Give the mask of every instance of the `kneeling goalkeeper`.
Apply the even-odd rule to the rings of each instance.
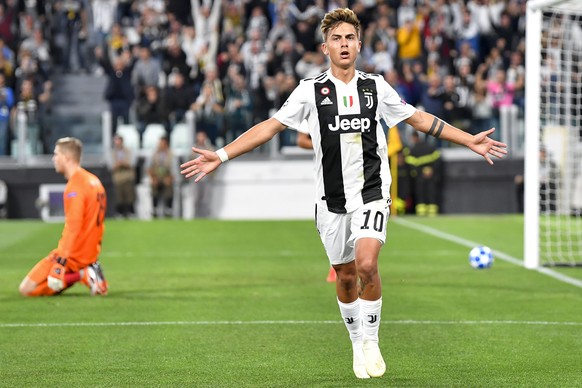
[[[104,229],[104,221],[106,209],[106,192],[100,180],[95,176],[80,166],[82,151],[82,144],[80,140],[70,137],[59,139],[56,143],[52,160],[57,173],[61,174],[68,180],[63,194],[64,200],[65,225],[57,248],[53,250],[44,258],[34,266],[21,283],[19,287],[20,293],[25,296],[49,296],[58,294],[80,281],[90,289],[92,295],[107,295],[108,285],[98,260]]]

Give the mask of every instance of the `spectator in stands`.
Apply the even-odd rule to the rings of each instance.
[[[269,104],[265,88],[264,81],[267,74],[267,63],[270,56],[271,48],[269,43],[261,40],[259,31],[256,30],[251,33],[251,39],[245,42],[241,48],[241,53],[244,63],[245,72],[247,80],[247,84],[251,92],[253,103],[253,119],[256,123],[268,117]]]
[[[250,94],[246,87],[246,82],[243,76],[233,72],[230,86],[227,88],[225,104],[224,119],[226,131],[225,135],[227,143],[231,141],[251,126],[252,120],[252,102]]]
[[[515,51],[510,54],[510,63],[506,71],[507,82],[514,85],[513,105],[515,105],[523,112],[525,108],[525,67],[523,63],[523,54],[519,51]],[[573,82],[573,86],[579,83],[577,82]],[[576,72],[572,73],[576,75]]]
[[[505,2],[501,1],[479,0],[469,0],[467,3],[467,8],[470,12],[478,27],[479,32],[480,44],[482,54],[486,54],[491,48],[495,46],[495,26],[499,25],[501,13],[505,7]]]
[[[408,95],[409,91],[404,84],[397,70],[393,69],[394,70],[389,70],[384,74],[384,78],[406,102],[410,100]]]
[[[109,33],[105,38],[103,52],[106,53],[109,57],[110,62],[113,62],[116,57],[124,55],[124,52],[129,51],[131,54],[131,49],[128,38],[124,32],[121,25],[118,23],[113,24]]]
[[[481,57],[481,49],[480,42],[479,27],[476,22],[472,17],[471,12],[464,7],[460,7],[459,3],[454,3],[453,11],[455,15],[454,21],[455,27],[454,31],[457,37],[456,44],[457,51],[460,51],[461,44],[467,43],[471,46],[471,51],[475,53],[475,54],[479,61]]]
[[[45,120],[51,97],[52,83],[48,81],[36,87],[34,78],[28,77],[23,80],[19,88],[16,92],[16,102],[12,110],[11,115],[12,128],[16,128],[16,117],[19,109],[24,111],[27,116],[27,121],[30,129],[36,130],[30,133],[31,140],[40,140],[44,152],[48,152],[48,144],[49,130],[46,126]]]
[[[93,47],[99,47],[103,45],[116,20],[118,7],[118,0],[93,0],[91,3],[91,10],[90,14],[92,18],[90,25],[91,25],[91,31],[89,39],[90,39]]]
[[[20,85],[24,79],[33,79],[36,87],[47,81],[49,78],[48,74],[44,73],[43,69],[39,67],[37,62],[29,51],[25,50],[20,50],[18,56],[18,64],[16,69],[14,73],[16,78],[15,83],[15,89],[19,89]]]
[[[267,37],[270,28],[270,23],[268,19],[265,14],[264,9],[260,6],[254,6],[247,20],[247,24],[246,33],[249,38],[255,33],[258,33],[260,39],[264,41]]]
[[[135,95],[139,98],[143,95],[144,91],[147,86],[159,86],[159,76],[162,70],[161,64],[157,58],[152,57],[152,53],[150,47],[146,45],[143,45],[136,49],[139,55],[132,72],[132,83],[135,89]]]
[[[187,57],[181,46],[178,35],[176,34],[171,34],[166,40],[164,49],[162,51],[162,69],[166,76],[170,78],[171,74],[180,73],[184,78],[188,78],[190,75],[191,69],[187,62]],[[171,84],[170,80],[167,82]]]
[[[14,69],[12,63],[6,59],[4,57],[0,50],[0,74],[3,78],[5,85],[9,87],[14,88],[16,84],[14,74]]]
[[[115,204],[116,213],[120,216],[126,218],[135,214],[134,206],[135,198],[135,187],[136,183],[135,170],[135,158],[130,151],[124,144],[123,136],[115,135],[113,138],[113,149],[111,153],[111,158],[110,166],[115,195]]]
[[[193,79],[198,76],[199,66],[199,61],[200,55],[206,42],[200,37],[196,36],[196,29],[192,26],[186,26],[188,25],[182,27],[182,32],[180,37],[181,47],[186,57],[186,64],[191,68],[191,72],[188,76]]]
[[[453,63],[456,71],[458,73],[463,65],[469,66],[471,72],[474,72],[477,68],[478,63],[478,59],[470,43],[466,41],[462,41],[459,46],[459,51]]]
[[[397,31],[397,40],[399,47],[399,59],[403,62],[411,63],[415,60],[420,59],[422,54],[422,43],[421,30],[423,23],[422,19],[417,19],[407,16],[404,20],[404,24],[399,27]]]
[[[489,129],[495,125],[492,118],[493,116],[493,110],[491,98],[488,95],[485,85],[482,83],[475,83],[474,88],[472,111],[472,116],[471,133],[475,134],[481,131]]]
[[[206,132],[213,145],[215,144],[219,135],[222,136],[223,124],[223,113],[224,109],[222,96],[218,94],[217,88],[213,86],[213,81],[209,81],[203,83],[201,93],[191,107],[196,116],[196,129]]]
[[[393,69],[394,65],[392,57],[387,50],[385,43],[381,40],[377,40],[374,45],[373,53],[370,59],[370,63],[371,67],[370,71],[374,73],[382,74],[389,70]]]
[[[448,122],[464,130],[468,130],[470,126],[471,111],[466,105],[466,100],[461,100],[461,93],[466,91],[458,87],[455,77],[451,75],[447,75],[443,81],[442,97],[443,105],[443,119]]]
[[[499,128],[500,120],[500,113],[502,108],[510,106],[513,104],[513,100],[515,88],[514,84],[507,82],[506,77],[506,71],[502,68],[498,68],[495,72],[493,77],[489,79],[484,79],[483,76],[486,72],[487,68],[487,64],[481,64],[476,74],[476,83],[483,84],[486,88],[488,97],[491,98],[493,111],[493,115],[492,118],[494,127]],[[499,132],[495,135],[499,137]]]
[[[192,25],[192,6],[190,1],[176,0],[168,0],[167,2],[166,9],[167,13],[172,15],[183,25]]]
[[[14,30],[13,23],[15,19],[16,13],[15,7],[9,3],[3,2],[0,5],[0,36],[5,43],[9,47],[13,47],[15,43],[14,40]]]
[[[386,48],[386,52],[391,56],[393,63],[398,51],[398,43],[396,39],[396,30],[393,26],[388,15],[380,15],[378,18],[376,23],[371,25],[369,31],[371,35],[370,40],[370,47],[376,47],[376,41],[381,40]]]
[[[86,45],[88,36],[87,15],[86,2],[82,0],[69,0],[61,3],[59,19],[64,27],[64,35],[65,39],[64,46],[64,58],[61,60],[64,65],[64,71],[67,72],[74,70],[78,70],[88,72],[89,70],[86,51],[87,49]],[[75,61],[77,62],[75,67]]]
[[[317,52],[305,52],[301,58],[296,63],[295,68],[295,72],[299,79],[314,77],[324,72],[328,65],[325,55],[319,51]]]
[[[35,60],[45,74],[50,75],[52,71],[51,55],[50,50],[49,43],[44,39],[43,32],[41,27],[36,27],[33,32],[33,35],[22,42],[20,46],[20,50],[25,50],[29,52]]]
[[[15,54],[13,50],[8,46],[5,44],[5,40],[3,39],[1,35],[0,36],[0,55],[1,53],[3,59],[7,60],[10,64],[14,64],[15,62]]]
[[[114,55],[112,61],[109,52],[104,53],[101,47],[95,48],[95,56],[103,69],[107,79],[106,87],[104,93],[104,98],[108,101],[111,114],[111,131],[114,135],[120,118],[124,124],[128,124],[130,120],[130,109],[134,99],[134,89],[131,81],[132,77],[132,71],[135,61],[128,50],[122,50],[120,55]]]
[[[317,26],[318,22],[322,18],[318,18],[315,14],[307,19],[297,21],[294,29],[298,47],[298,51],[303,52],[308,51],[312,52],[316,52],[319,48],[319,43],[321,43],[320,37],[317,33]]]
[[[470,61],[465,61],[463,60],[458,63],[457,73],[456,71],[457,77],[456,77],[459,90],[460,90],[461,100],[464,101],[466,106],[470,108],[472,101],[472,97],[474,90],[475,80],[475,76],[471,69]]]
[[[140,134],[140,139],[143,140],[143,135],[146,129],[149,124],[159,124],[163,125],[169,135],[171,131],[169,124],[167,108],[163,97],[161,94],[160,89],[156,86],[149,85],[145,87],[144,93],[138,98],[136,105],[137,128]]]
[[[441,80],[440,76],[436,74],[431,74],[428,78],[427,82],[423,86],[423,90],[421,100],[421,104],[424,108],[426,112],[430,113],[437,116],[443,116],[444,112],[443,89],[441,84]]]
[[[171,127],[177,123],[184,121],[186,112],[190,109],[191,104],[195,101],[194,94],[194,89],[192,85],[186,82],[186,77],[180,72],[176,72],[171,74],[172,81],[165,91],[165,100],[169,118],[169,122]]]
[[[419,78],[419,74],[414,70],[415,64],[416,62],[412,63],[406,62],[401,65],[402,72],[402,76],[400,78],[400,87],[404,90],[404,94],[401,96],[410,104],[418,104],[421,98],[423,91],[423,79]]]
[[[0,72],[0,156],[8,155],[8,145],[10,137],[10,114],[15,101],[14,91],[5,84],[5,76]]]
[[[206,1],[196,0],[191,0],[192,10],[192,16],[194,21],[194,25],[196,29],[196,36],[201,38],[207,43],[209,47],[214,47],[212,40],[218,39],[219,28],[218,28],[220,19],[222,0],[213,0],[211,8]],[[216,52],[211,52],[212,57],[216,57]]]
[[[400,4],[397,8],[397,19],[398,27],[402,27],[408,22],[416,17],[417,12],[416,8],[414,4],[414,0],[401,0]]]
[[[285,72],[286,74],[295,75],[295,68],[302,55],[295,48],[292,37],[283,37],[275,42],[275,49],[270,55],[266,64],[267,68],[266,75],[272,76],[279,71]]]
[[[174,178],[177,168],[177,162],[169,146],[169,138],[166,135],[159,140],[159,144],[157,149],[149,159],[147,165],[147,171],[150,181],[152,195],[153,213],[153,217],[164,216],[168,217],[172,215],[172,211],[174,194]],[[162,209],[157,209],[160,204]]]
[[[134,21],[138,18],[139,14],[135,5],[135,0],[118,0],[118,3],[116,15],[116,21],[120,22],[123,26],[129,26],[134,25]]]

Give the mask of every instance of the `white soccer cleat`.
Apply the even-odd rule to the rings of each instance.
[[[107,295],[108,289],[108,283],[105,278],[101,267],[99,262],[95,262],[84,269],[83,277],[81,280],[90,290],[92,295]]]
[[[361,341],[359,344],[353,344],[353,370],[357,378],[362,379],[366,379],[370,378],[370,377],[366,370],[366,364],[363,349]]]
[[[363,350],[364,355],[365,359],[366,370],[367,374],[371,377],[379,377],[383,376],[386,370],[386,365],[381,354],[379,347],[377,342],[369,341],[364,341]]]

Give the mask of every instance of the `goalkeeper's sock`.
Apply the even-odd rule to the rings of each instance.
[[[353,302],[349,303],[344,303],[338,300],[338,303],[343,320],[349,333],[350,338],[353,343],[359,342],[363,342],[364,336],[362,325],[361,314],[360,301],[361,300],[357,299]]]
[[[68,287],[81,280],[81,272],[76,272],[72,273],[66,273],[64,279],[66,286],[67,287]]]
[[[364,340],[369,341],[378,342],[378,336],[381,314],[382,298],[374,301],[371,301],[360,299],[361,315],[363,320],[363,324]]]

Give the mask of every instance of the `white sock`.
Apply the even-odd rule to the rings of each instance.
[[[378,335],[381,317],[382,298],[374,301],[370,301],[359,299],[361,308],[361,315],[363,323],[364,339],[365,341],[369,341],[378,342]]]
[[[340,310],[341,315],[343,319],[353,345],[357,343],[361,346],[364,336],[362,325],[360,302],[360,300],[358,299],[351,303],[344,303],[338,300],[338,303]]]

